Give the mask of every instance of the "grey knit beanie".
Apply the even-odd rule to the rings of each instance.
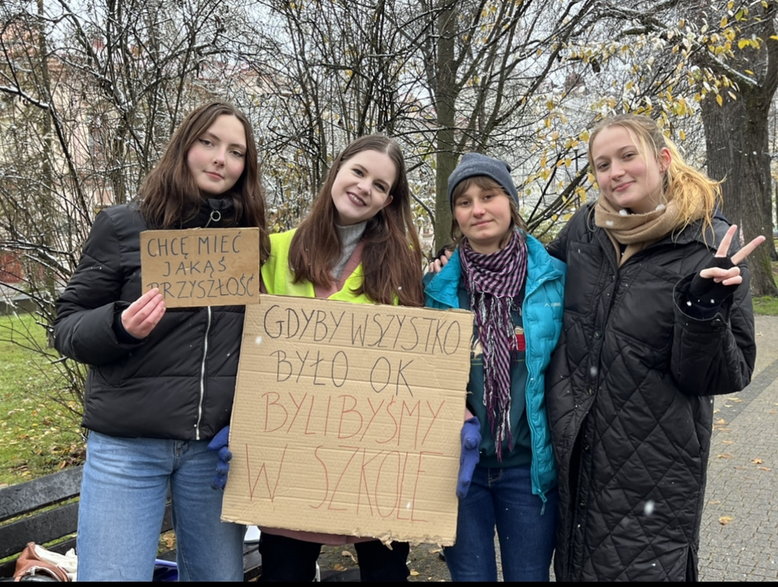
[[[453,208],[452,196],[456,185],[466,179],[475,176],[486,176],[496,181],[518,205],[519,201],[517,190],[510,174],[510,166],[504,161],[478,153],[472,152],[463,155],[460,162],[448,178],[448,193],[450,204]]]

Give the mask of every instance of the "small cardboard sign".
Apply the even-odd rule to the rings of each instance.
[[[230,228],[218,229],[198,228],[172,230],[149,230],[140,232],[141,273],[143,292],[157,286],[163,295],[167,307],[179,307],[256,304],[259,299],[260,281],[259,228]]]
[[[470,366],[471,311],[356,304],[330,300],[262,295],[262,304],[247,306],[230,434],[231,465],[223,503],[222,519],[251,525],[423,543],[454,544],[458,502],[455,493],[460,454],[460,438]]]

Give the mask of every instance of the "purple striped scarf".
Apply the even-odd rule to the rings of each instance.
[[[495,440],[497,460],[502,461],[502,446],[505,439],[512,445],[512,433],[510,425],[511,392],[510,385],[510,350],[518,348],[511,316],[511,309],[514,298],[520,294],[526,276],[527,260],[527,244],[520,231],[514,230],[510,241],[503,249],[491,254],[481,254],[474,251],[465,237],[460,247],[466,287],[468,292],[483,352],[484,374],[484,391],[483,395],[491,432]]]

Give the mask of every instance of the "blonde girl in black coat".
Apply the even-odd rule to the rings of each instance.
[[[718,184],[684,162],[677,149],[650,117],[623,115],[604,120],[590,133],[589,160],[600,190],[599,199],[579,210],[549,247],[549,253],[568,263],[563,332],[546,374],[548,411],[559,476],[560,518],[554,564],[556,581],[680,581],[697,579],[697,553],[712,423],[713,395],[741,390],[749,383],[755,360],[754,323],[745,258],[765,239],[760,236],[738,250],[734,243],[737,229],[716,213],[721,198]]]

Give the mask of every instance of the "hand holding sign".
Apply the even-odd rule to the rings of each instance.
[[[127,333],[138,339],[142,339],[149,335],[154,328],[159,322],[164,314],[166,309],[164,298],[157,288],[153,288],[145,293],[122,312],[121,317],[122,325]]]

